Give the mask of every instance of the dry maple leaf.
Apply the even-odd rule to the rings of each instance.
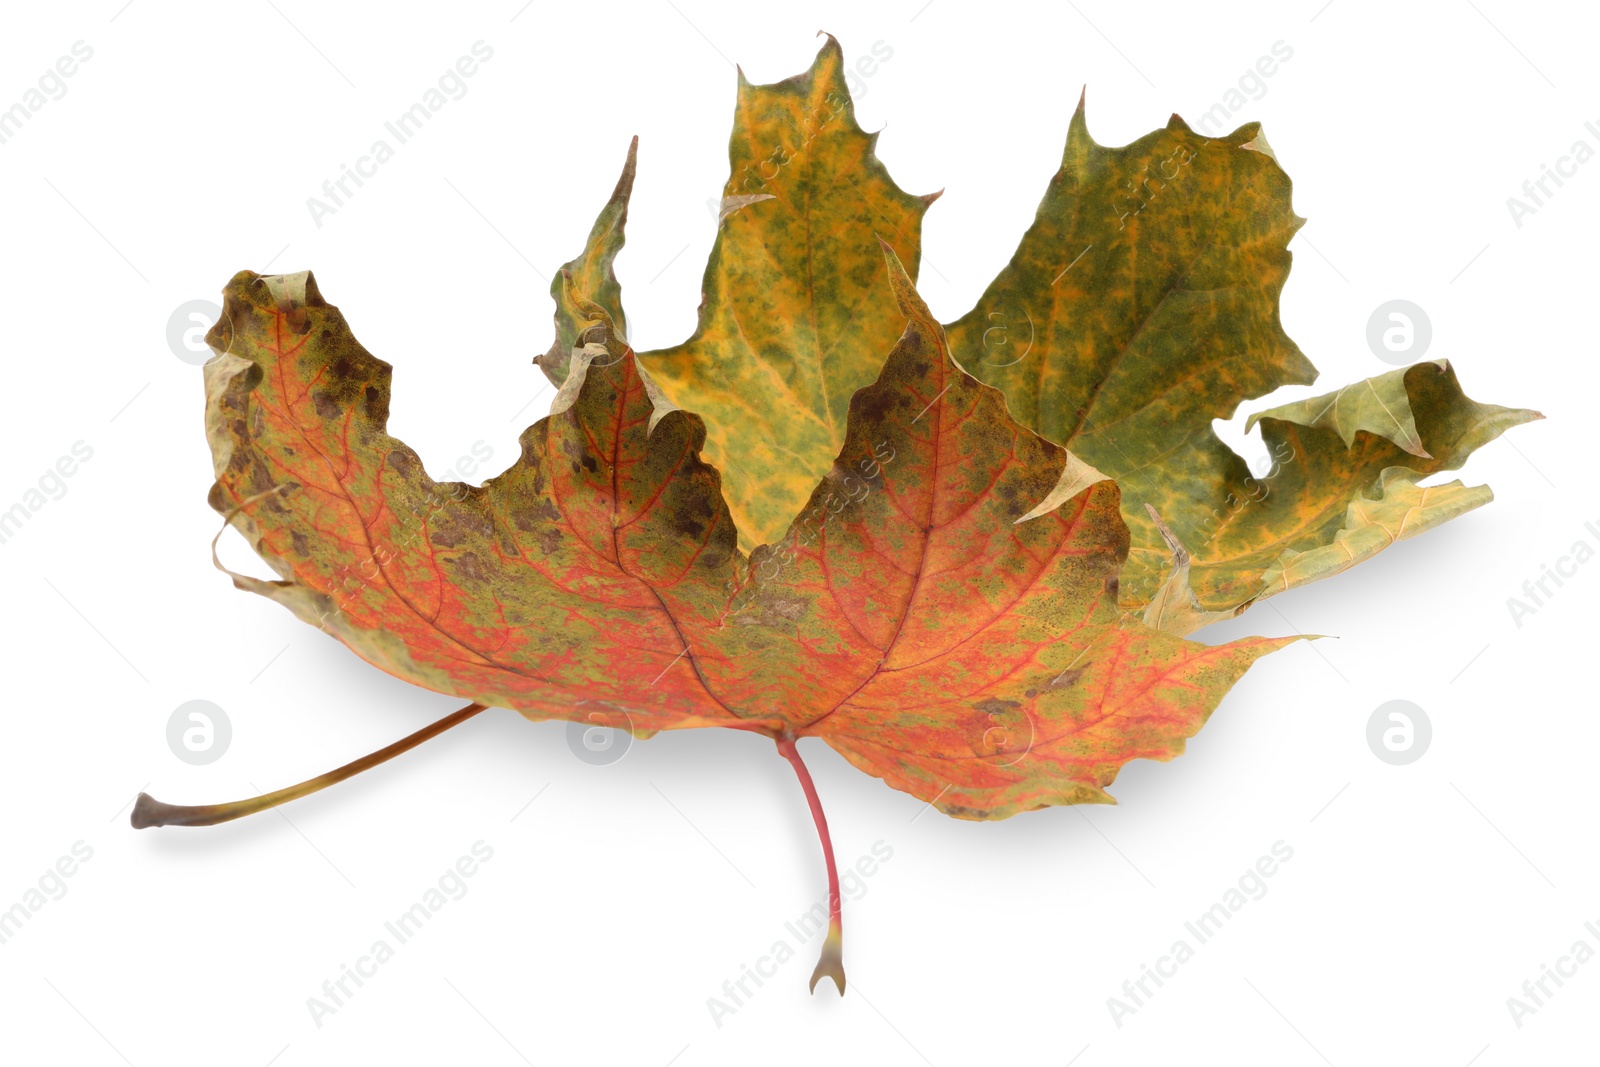
[[[844,988],[839,884],[825,817],[796,741],[818,736],[859,768],[957,818],[991,819],[1057,804],[1111,801],[1105,790],[1129,759],[1175,757],[1253,660],[1297,638],[1251,638],[1210,647],[1181,636],[1262,596],[1322,576],[1483,501],[1488,491],[1416,485],[1530,413],[1473,404],[1444,364],[1421,364],[1335,395],[1262,414],[1265,440],[1296,451],[1267,492],[1198,541],[1196,511],[1239,484],[1243,463],[1211,435],[1208,413],[1312,372],[1276,324],[1276,298],[1288,260],[1287,183],[1252,128],[1196,149],[1187,235],[1149,211],[1087,221],[1121,174],[1191,134],[1177,120],[1127,161],[1087,140],[1079,107],[1062,172],[998,288],[1052,309],[1027,373],[983,359],[981,322],[938,325],[892,245],[914,258],[927,198],[898,191],[855,122],[832,37],[808,74],[768,87],[741,82],[728,182],[696,335],[677,348],[636,355],[626,340],[614,260],[622,245],[638,143],[585,248],[554,285],[556,342],[537,362],[560,386],[549,415],[523,432],[518,460],[482,486],[432,480],[415,452],[387,433],[391,367],[365,351],[309,274],[235,276],[208,341],[207,426],[217,478],[210,500],[280,577],[272,582],[230,572],[238,587],[276,600],[389,674],[471,703],[422,731],[315,780],[238,803],[179,808],[140,794],[134,825],[210,825],[300,797],[397,755],[492,706],[633,732],[717,726],[766,734],[795,769],[816,823],[829,876],[830,928],[815,974]],[[1050,250],[1117,223],[1143,228],[1058,290],[1044,273]],[[1141,429],[1137,443],[1089,426],[1089,411]],[[1200,181],[1202,158],[1227,172]]]

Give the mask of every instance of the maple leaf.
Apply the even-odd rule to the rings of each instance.
[[[1299,638],[1249,638],[1211,647],[1182,636],[1263,597],[1332,573],[1488,500],[1487,488],[1419,484],[1533,413],[1468,400],[1447,363],[1426,363],[1254,416],[1278,466],[1258,480],[1209,428],[1242,400],[1315,375],[1277,321],[1296,218],[1288,208],[1288,182],[1253,124],[1224,138],[1201,139],[1179,121],[1121,150],[1089,140],[1080,100],[1063,164],[1018,252],[971,315],[943,328],[914,288],[922,216],[934,200],[897,189],[854,119],[838,44],[830,36],[807,74],[767,87],[740,80],[731,161],[696,334],[681,346],[637,355],[628,342],[614,262],[623,245],[638,141],[585,246],[553,283],[555,342],[535,362],[560,386],[548,415],[522,433],[517,461],[481,486],[431,479],[417,454],[387,432],[392,367],[367,352],[309,274],[234,276],[209,341],[206,424],[217,474],[210,501],[279,576],[272,582],[230,572],[236,587],[276,600],[389,674],[470,703],[425,729],[316,779],[231,805],[173,806],[139,795],[133,825],[211,825],[295,799],[385,761],[494,706],[633,732],[719,726],[767,735],[795,770],[817,827],[829,878],[830,926],[814,976],[844,988],[840,886],[825,816],[796,742],[817,736],[862,770],[957,818],[994,819],[1058,804],[1098,802],[1127,761],[1176,757],[1254,660]]]

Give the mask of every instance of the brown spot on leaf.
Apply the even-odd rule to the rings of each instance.
[[[1056,690],[1069,688],[1079,680],[1088,668],[1084,667],[1067,669],[1054,676],[1046,687],[1047,690]]]
[[[476,553],[466,552],[454,558],[451,562],[456,573],[463,579],[475,582],[484,582],[489,580],[489,574],[482,561]]]
[[[511,512],[512,521],[518,529],[524,532],[532,532],[549,523],[558,522],[562,517],[559,509],[550,500],[543,500],[534,505],[519,508]]]
[[[749,626],[774,626],[786,629],[807,616],[811,609],[811,603],[805,599],[778,592],[758,593],[747,609],[728,619],[735,624]]]

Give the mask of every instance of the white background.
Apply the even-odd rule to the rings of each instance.
[[[8,1062],[159,1065],[389,1063],[819,1064],[1562,1064],[1594,1061],[1600,961],[1588,963],[1518,1028],[1505,1002],[1600,922],[1593,755],[1600,738],[1592,671],[1600,561],[1587,564],[1519,627],[1505,602],[1580,539],[1600,548],[1592,437],[1597,160],[1516,226],[1505,201],[1582,138],[1599,149],[1595,15],[1578,4],[1320,1],[1247,4],[834,4],[496,2],[432,5],[104,2],[6,7],[0,107],[10,106],[80,39],[94,54],[0,151],[5,309],[0,511],[17,502],[80,439],[94,454],[0,551],[9,687],[0,757],[0,910],[20,901],[79,840],[94,854],[0,951],[0,1057]],[[232,799],[295,782],[394,740],[458,705],[395,681],[213,570],[200,372],[167,347],[168,315],[244,270],[313,270],[369,349],[396,366],[392,427],[438,475],[482,440],[501,469],[551,395],[530,358],[550,343],[547,274],[579,250],[637,132],[640,168],[620,274],[636,346],[668,345],[690,333],[726,165],[737,61],[756,83],[805,70],[826,28],[853,62],[879,41],[892,50],[858,95],[858,115],[902,188],[947,193],[927,216],[922,292],[947,322],[965,311],[1012,252],[1058,162],[1070,111],[1087,83],[1090,132],[1109,145],[1209,109],[1280,39],[1294,51],[1236,118],[1262,120],[1306,218],[1282,306],[1286,327],[1324,374],[1315,393],[1389,369],[1366,348],[1366,317],[1388,298],[1415,300],[1472,396],[1547,413],[1476,455],[1463,476],[1497,490],[1490,506],[1202,636],[1323,632],[1256,665],[1177,762],[1131,764],[1113,788],[1119,808],[1053,809],[987,825],[947,819],[805,742],[844,864],[883,842],[894,854],[846,905],[848,995],[806,994],[813,944],[717,1025],[706,1005],[824,892],[822,866],[800,789],[768,742],[726,731],[665,734],[598,768],[570,752],[564,727],[494,710],[397,762],[285,809],[213,829],[130,830],[126,807],[139,788],[178,804]],[[314,224],[305,203],[481,38],[494,58],[337,213]],[[494,851],[467,888],[319,1027],[306,1003],[480,839]],[[1294,854],[1213,941],[1118,1027],[1107,1005],[1279,840]],[[1433,721],[1432,748],[1409,767],[1380,763],[1364,739],[1372,709],[1395,697],[1416,701]],[[192,768],[167,750],[167,717],[195,697],[226,708],[234,740],[220,761]]]

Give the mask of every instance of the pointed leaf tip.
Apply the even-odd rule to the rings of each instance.
[[[875,235],[884,254],[889,276],[890,285],[901,313],[916,322],[920,327],[942,333],[926,304],[916,290],[915,285],[893,247],[880,236]]]
[[[632,136],[625,160],[624,167],[612,195],[612,200],[625,199],[630,195],[636,173],[639,138],[637,134]]]
[[[563,280],[551,279],[550,294],[556,306],[553,319],[554,335],[550,347],[532,360],[558,388],[564,380],[571,350],[580,340],[581,330],[568,296],[566,279],[570,276],[587,297],[605,308],[613,320],[613,332],[619,337],[626,337],[627,327],[620,285],[614,272],[614,262],[624,245],[629,202],[636,175],[638,135],[631,138],[622,170],[610,197],[596,218],[582,252],[560,268]]]
[[[1063,161],[1063,166],[1076,154],[1083,154],[1095,147],[1093,141],[1088,132],[1086,117],[1086,101],[1087,89],[1086,84],[1080,92],[1080,97],[1069,122]]]

